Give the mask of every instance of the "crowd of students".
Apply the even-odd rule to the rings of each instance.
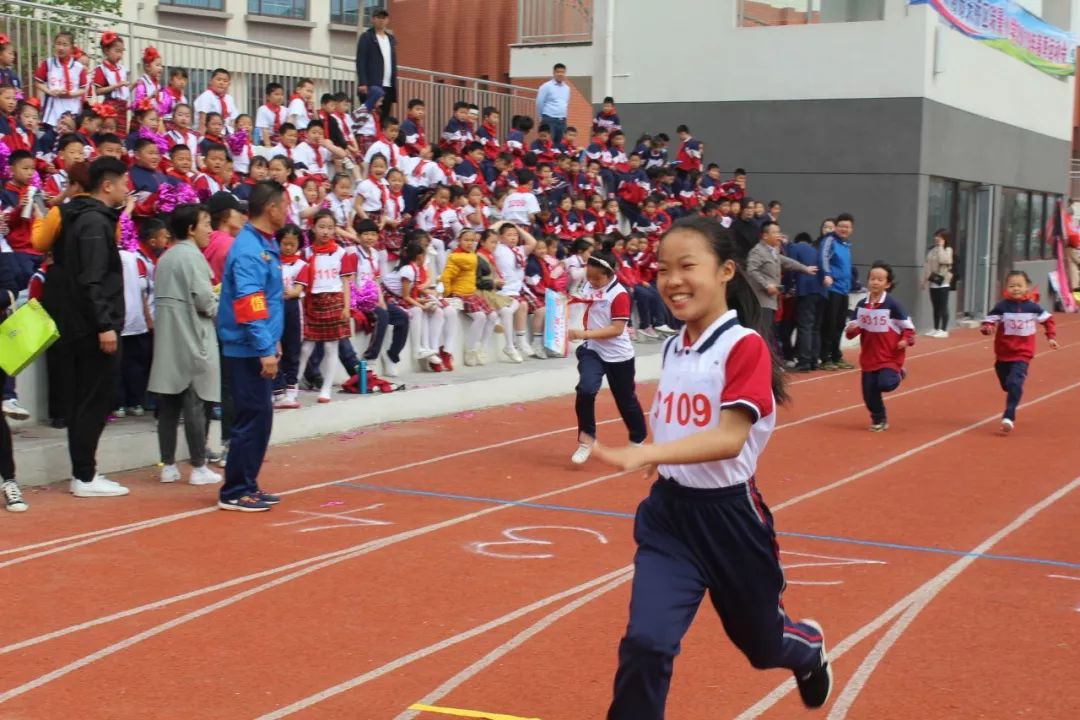
[[[255,183],[270,178],[286,186],[290,221],[278,234],[286,296],[281,368],[275,383],[275,407],[298,408],[301,383],[317,391],[319,402],[331,402],[338,361],[349,378],[342,389],[392,392],[403,359],[433,372],[455,371],[458,326],[465,331],[463,365],[484,365],[495,333],[502,333],[498,360],[514,364],[553,354],[543,343],[546,293],[563,293],[582,302],[572,305],[572,340],[596,345],[583,311],[618,303],[626,328],[612,335],[620,358],[630,342],[656,342],[678,332],[679,324],[657,289],[659,240],[681,218],[709,218],[730,234],[750,285],[769,317],[777,352],[797,371],[851,369],[840,350],[841,337],[871,331],[860,318],[887,312],[907,345],[911,323],[891,298],[857,309],[855,327],[849,324],[848,294],[857,286],[850,250],[855,219],[846,214],[824,221],[818,240],[802,232],[790,243],[779,227],[782,204],[752,199],[741,167],[725,178],[716,164],[704,164],[704,146],[683,124],[672,158],[667,134],[642,135],[629,145],[612,98],[606,98],[583,142],[573,126],[555,143],[547,126],[515,115],[507,125],[496,109],[457,102],[441,133],[429,134],[423,100],[407,100],[401,121],[387,112],[380,89],[373,86],[355,110],[346,94],[323,94],[315,105],[315,82],[304,78],[288,89],[271,82],[255,115],[241,112],[229,92],[231,73],[221,67],[210,72],[209,86],[189,102],[186,72],[175,68],[165,77],[165,58],[148,46],[134,74],[124,66],[125,42],[109,31],[101,35],[102,62],[91,70],[66,31],[55,37],[54,52],[34,73],[35,98],[11,70],[11,41],[0,35],[0,165],[6,181],[0,194],[0,255],[11,297],[42,297],[64,208],[88,191],[88,163],[110,156],[126,163],[128,195],[117,224],[126,300],[114,415],[143,415],[152,401],[147,391],[155,370],[156,271],[164,253],[181,239],[167,218],[179,207],[202,203],[211,223],[203,252],[217,285],[232,242],[245,223],[246,201]],[[864,362],[864,389],[876,429],[886,427],[879,395],[898,385],[902,366]],[[49,416],[56,428],[66,424],[66,379],[50,371]],[[4,415],[25,420],[12,378],[4,378]],[[611,359],[598,352],[584,382],[593,397]],[[887,288],[892,272],[876,264],[868,281],[872,297],[883,272]],[[228,392],[222,399],[223,441],[228,438]],[[367,338],[361,356],[355,351],[354,335]],[[584,417],[581,447],[586,447],[590,422]],[[206,449],[206,462],[226,460]]]

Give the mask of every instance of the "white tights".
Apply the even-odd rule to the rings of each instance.
[[[466,334],[465,349],[470,350],[485,348],[499,321],[498,313],[493,312],[486,314],[482,312],[469,313],[470,324]]]
[[[504,329],[504,338],[507,349],[514,349],[515,328],[514,324],[515,316],[519,306],[519,300],[513,299],[510,305],[498,309],[498,314],[499,320]]]
[[[320,390],[319,398],[330,399],[333,385],[334,372],[338,357],[338,342],[322,342],[324,353],[320,368],[323,379],[323,384]],[[317,341],[304,340],[302,344],[300,356],[300,374],[302,375],[315,348]]]

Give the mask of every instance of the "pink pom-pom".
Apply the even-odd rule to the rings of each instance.
[[[120,227],[120,244],[121,248],[130,252],[136,252],[139,248],[137,229],[134,222],[130,216],[125,212],[120,215],[119,225]]]
[[[167,157],[171,147],[167,138],[160,134],[142,125],[139,129],[139,137],[149,139],[154,141],[163,157]]]
[[[10,173],[9,164],[9,159],[11,152],[10,147],[5,143],[0,142],[0,179],[7,179]]]
[[[379,291],[378,287],[372,279],[365,279],[361,285],[353,283],[351,295],[351,304],[353,309],[362,312],[368,312],[372,310],[377,306],[379,295]]]
[[[176,187],[168,183],[162,183],[158,189],[157,210],[161,213],[171,213],[175,208],[177,204],[176,191]]]
[[[227,137],[226,142],[230,151],[233,156],[237,156],[242,154],[248,142],[248,133],[244,130],[238,130]]]
[[[177,204],[199,204],[200,200],[194,189],[189,185],[185,183],[176,186],[177,196]]]

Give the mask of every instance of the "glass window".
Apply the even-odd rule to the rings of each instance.
[[[359,22],[359,0],[331,0],[331,6],[330,23],[356,26]]]
[[[248,14],[276,17],[307,20],[307,0],[248,0]]]
[[[1013,262],[1020,261],[1028,259],[1029,199],[1029,193],[1020,191],[1016,193],[1015,200],[1012,210],[1013,214],[1010,233],[1008,237],[1012,237],[1013,247]]]
[[[160,0],[159,4],[177,7],[218,11],[223,11],[223,0]]]
[[[1033,260],[1045,257],[1044,253],[1045,241],[1045,214],[1044,210],[1045,196],[1040,193],[1031,193],[1028,258]]]
[[[884,20],[885,0],[740,0],[740,25],[744,27],[753,27]]]
[[[943,228],[953,231],[952,222],[957,183],[946,179],[930,177],[927,222],[927,227],[925,239],[925,247],[927,251],[933,246],[933,235],[938,229]]]

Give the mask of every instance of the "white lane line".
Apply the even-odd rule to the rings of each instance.
[[[541,439],[577,429],[575,425],[561,428],[475,447],[379,470],[372,471],[343,479],[313,484],[280,492],[279,495],[289,495],[324,488],[340,482],[354,482],[377,476],[406,470],[537,439]],[[20,553],[60,544],[102,536],[106,539],[184,519],[215,512],[215,506],[197,510],[171,514],[111,527],[0,550],[0,556]],[[820,380],[858,373],[854,370],[819,375],[819,376],[792,381],[791,386],[806,384]],[[911,360],[946,352],[986,342],[982,340],[913,356]],[[618,417],[598,422],[603,426],[621,421]],[[64,549],[71,549],[90,543],[76,543]],[[42,557],[53,553],[42,553],[33,557]],[[0,569],[7,567],[7,563],[0,563]]]
[[[517,504],[490,506],[473,512],[392,535],[294,564],[305,566],[300,569],[200,608],[136,634],[0,694],[0,704],[63,677],[77,670],[167,631],[258,594],[320,570],[401,542],[494,513],[517,507]],[[557,495],[589,487],[626,474],[619,472],[598,477],[573,485],[525,498],[515,503],[533,502]],[[167,599],[153,605],[160,607],[176,601]]]
[[[889,651],[900,639],[923,610],[952,582],[981,555],[989,551],[998,543],[1027,524],[1037,515],[1066,496],[1080,485],[1079,476],[1042,500],[1028,508],[1009,524],[974,548],[971,555],[960,558],[938,575],[920,587],[910,605],[896,622],[877,642],[849,680],[830,711],[827,720],[843,720],[876,669]]]
[[[875,618],[848,636],[838,644],[830,646],[829,656],[832,662],[841,657],[864,640],[877,632],[911,607],[922,595],[925,589],[943,575],[950,572],[953,566],[950,566],[940,574],[904,597]],[[796,688],[794,680],[789,678],[752,706],[736,717],[735,720],[754,720],[773,707]],[[1080,478],[1076,478],[1057,493],[1068,492],[1074,489]],[[966,555],[954,564],[968,560],[973,561],[979,558],[973,555]]]
[[[355,549],[351,547],[233,579],[80,623],[26,639],[0,648],[0,655],[8,653],[104,624],[136,615],[258,579],[350,552]],[[952,439],[999,417],[995,415],[885,460],[878,464],[830,484],[778,504],[771,508],[774,512],[784,508],[854,481],[883,469],[899,461]],[[834,414],[838,411],[829,411],[820,414],[777,426],[776,431]],[[1028,402],[1024,406],[1036,404],[1050,397],[1080,385],[1076,384]],[[392,470],[371,472],[360,479]],[[419,461],[411,465],[426,464],[433,461]],[[0,569],[15,562],[0,563]],[[59,552],[67,548],[54,548],[51,553]],[[216,508],[196,512],[215,512]],[[349,482],[353,479],[347,479],[334,482]],[[851,407],[864,407],[860,404]]]
[[[564,615],[626,582],[632,578],[632,566],[625,566],[570,589],[532,603],[493,620],[400,657],[363,674],[284,707],[260,716],[257,720],[277,720],[389,674],[411,663],[437,653],[447,648],[500,627],[542,608],[592,588],[597,589],[556,611]]]
[[[995,415],[951,434],[895,456],[866,470],[861,471],[819,489],[788,500],[772,508],[774,513],[833,489],[837,488],[902,461],[917,453],[935,446],[1000,417]],[[878,629],[904,610],[911,602],[909,596],[895,605],[891,609],[837,646],[829,653],[833,657],[839,657],[848,649]],[[795,687],[794,681],[790,680],[772,692],[778,696],[773,700],[771,695],[740,716],[737,720],[750,720],[759,716],[761,712],[756,712],[760,705],[766,709],[777,702]],[[1033,405],[1072,389],[1080,386],[1080,382],[1040,397],[1024,404]],[[319,701],[314,699],[334,689],[334,687],[300,701],[305,708]],[[325,697],[337,694],[341,691],[335,691]],[[972,556],[967,558],[973,561],[976,557]],[[284,715],[274,715],[273,717],[284,717]]]
[[[548,614],[445,682],[422,699],[413,704],[422,705],[433,705],[451,692],[483,671],[497,661],[561,619],[632,579],[633,573],[629,572]],[[407,710],[397,716],[394,720],[412,720],[419,715],[419,711]],[[259,720],[270,720],[268,717]]]

